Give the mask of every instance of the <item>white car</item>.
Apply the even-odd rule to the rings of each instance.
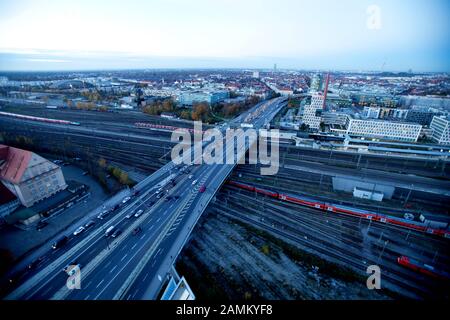
[[[197,180],[194,180],[192,183],[192,185],[195,185],[197,182]]]
[[[85,227],[81,226],[72,234],[75,236],[76,236],[83,232],[84,230],[85,232]]]
[[[136,218],[140,216],[141,214],[142,216],[143,211],[141,208],[140,211],[139,209],[135,215],[134,215]]]
[[[125,197],[122,201],[123,204],[127,203],[131,198],[129,197]]]
[[[192,179],[193,177],[192,173],[191,175],[188,176],[189,179]]]

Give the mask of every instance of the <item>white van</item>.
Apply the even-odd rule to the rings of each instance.
[[[114,226],[110,226],[106,231],[105,234],[106,237],[109,237],[113,232],[115,228]]]

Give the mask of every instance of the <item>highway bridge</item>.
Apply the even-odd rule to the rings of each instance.
[[[32,273],[12,292],[5,298],[38,300],[45,299],[100,300],[117,299],[156,299],[164,284],[175,260],[182,249],[199,218],[233,169],[236,164],[187,165],[170,162],[134,187],[135,192],[128,201],[118,209],[109,211],[111,215],[96,223],[95,229],[91,229],[78,236],[71,236],[67,245],[52,251],[49,261]],[[234,127],[249,119],[255,129],[265,128],[285,104],[286,98],[278,98],[259,104],[219,129],[224,133],[227,127]],[[70,290],[66,286],[67,275],[63,270],[66,266],[76,264],[81,265],[81,289]],[[234,153],[239,158],[245,156],[249,144],[242,150],[237,150],[234,144],[224,142],[227,151]],[[112,226],[122,232],[115,237],[105,237],[105,230]]]

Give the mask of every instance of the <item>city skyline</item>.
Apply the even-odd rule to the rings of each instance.
[[[298,1],[264,2],[258,5],[254,0],[241,3],[233,0],[212,2],[198,1],[189,4],[176,0],[147,2],[130,0],[125,7],[121,2],[108,2],[98,1],[92,4],[84,1],[73,3],[62,1],[0,1],[0,28],[10,31],[0,34],[0,71],[35,71],[164,68],[247,68],[270,69],[276,62],[279,69],[307,69],[381,71],[447,72],[450,68],[447,56],[450,46],[448,30],[450,24],[446,18],[450,6],[446,1],[436,0],[433,6],[428,6],[426,1],[347,1],[343,4],[339,3]]]

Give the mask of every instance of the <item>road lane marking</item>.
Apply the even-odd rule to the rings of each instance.
[[[117,268],[117,265],[116,265],[108,272],[111,273]]]
[[[98,288],[104,281],[104,279],[103,279],[97,284],[96,288]]]
[[[137,243],[136,243],[132,246],[131,250],[133,250],[137,245]]]
[[[122,261],[129,255],[127,254],[123,256],[120,261]]]

